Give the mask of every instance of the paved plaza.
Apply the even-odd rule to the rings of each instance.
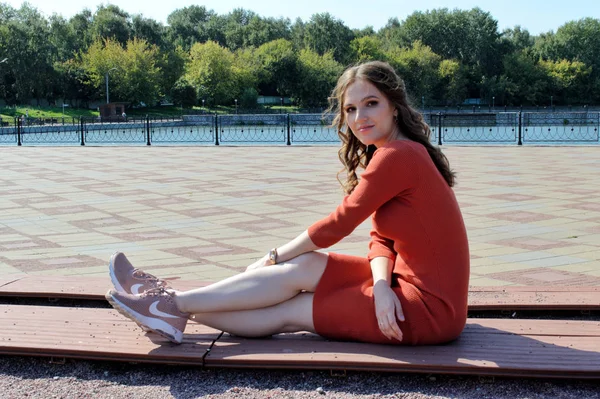
[[[286,243],[313,223],[333,211],[344,196],[335,175],[341,169],[336,146],[294,147],[214,147],[0,147],[0,276],[53,275],[107,276],[108,258],[116,250],[125,252],[135,265],[161,277],[178,276],[182,279],[212,281],[236,274],[273,247]],[[455,191],[465,218],[471,249],[471,286],[543,285],[600,285],[600,147],[449,147],[443,148],[458,176]],[[370,226],[368,219],[348,237],[328,251],[366,256]]]

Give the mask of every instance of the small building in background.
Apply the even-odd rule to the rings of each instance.
[[[111,103],[102,104],[99,106],[100,118],[101,121],[123,121],[126,119],[125,114],[125,108],[127,104],[126,102],[113,102]]]

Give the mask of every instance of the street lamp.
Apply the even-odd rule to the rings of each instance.
[[[238,104],[237,106],[238,100],[237,99],[233,100],[235,101],[236,113],[237,115],[238,111]]]
[[[422,96],[422,110],[424,113],[425,109],[424,100],[424,96]]]
[[[551,109],[553,106],[553,96],[551,96]]]
[[[115,70],[119,68],[113,67],[107,71],[105,75],[106,85],[106,102],[108,105],[109,101],[109,72],[112,72],[110,71]]]
[[[495,96],[493,96],[492,99],[492,108],[495,109]]]

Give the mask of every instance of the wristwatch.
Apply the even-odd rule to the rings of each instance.
[[[269,251],[268,256],[268,261],[267,261],[269,265],[273,265],[277,264],[277,259],[278,255],[277,252],[277,248],[273,248]]]

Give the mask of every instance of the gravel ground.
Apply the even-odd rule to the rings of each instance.
[[[286,371],[264,370],[203,369],[190,367],[145,365],[123,363],[68,360],[63,364],[51,363],[48,358],[35,358],[2,356],[0,360],[0,398],[99,398],[162,398],[186,399],[191,398],[271,398],[275,399],[302,398],[408,398],[412,399],[433,398],[549,398],[571,398],[600,399],[600,381],[537,379],[518,379],[440,375],[350,372],[345,376],[333,376],[327,371]]]

